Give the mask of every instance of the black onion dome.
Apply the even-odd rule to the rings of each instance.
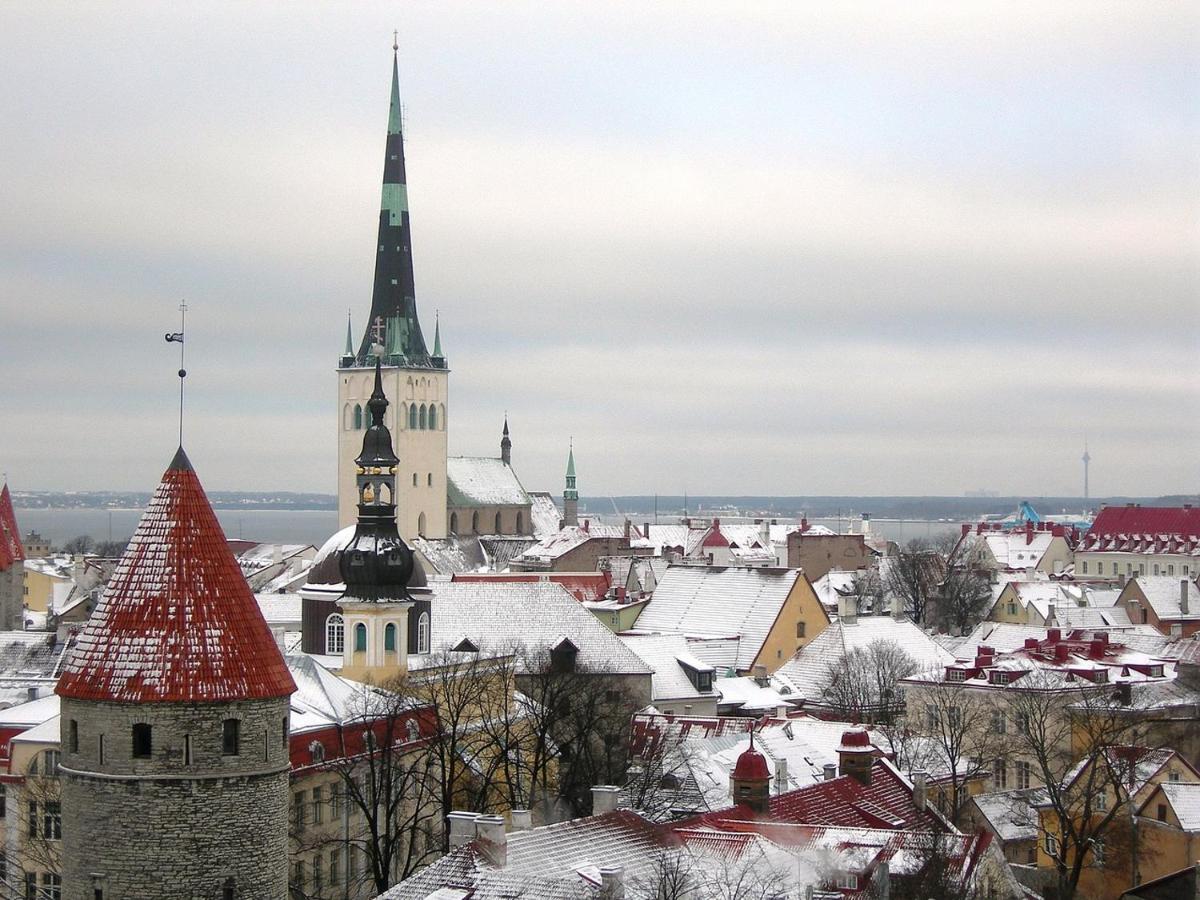
[[[344,585],[343,577],[341,573],[341,557],[353,538],[356,530],[356,526],[349,526],[332,535],[318,551],[308,573],[306,584],[316,587],[326,586],[339,587]],[[407,583],[408,588],[427,588],[427,576],[419,560],[413,555],[413,568]]]

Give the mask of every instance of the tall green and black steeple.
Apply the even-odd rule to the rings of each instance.
[[[398,80],[398,42],[393,43],[393,69],[375,272],[371,310],[356,358],[359,365],[370,365],[372,356],[381,355],[386,365],[444,368],[432,360],[425,344],[416,309],[410,221],[408,205],[400,98]]]

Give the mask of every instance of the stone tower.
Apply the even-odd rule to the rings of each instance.
[[[371,425],[367,402],[374,388],[374,362],[382,362],[382,383],[394,402],[386,420],[405,468],[397,473],[397,500],[400,511],[399,531],[410,538],[420,534],[434,538],[446,536],[448,368],[440,343],[440,323],[435,329],[434,353],[428,352],[417,313],[397,65],[394,48],[390,106],[371,309],[357,349],[350,333],[338,367],[338,474],[339,528],[354,524],[358,500],[352,463],[362,444],[363,431]]]
[[[564,516],[563,520],[565,526],[578,526],[578,494],[576,484],[576,477],[572,443],[570,448],[565,479],[565,487],[563,495],[564,507]]]
[[[0,490],[0,630],[19,630],[23,629],[24,591],[24,562],[26,555],[19,532],[8,486],[6,482]]]
[[[164,475],[92,617],[71,652],[56,689],[61,698],[61,744],[63,897],[67,900],[151,900],[171,898],[286,900],[288,887],[289,703],[295,684],[182,447]]]
[[[408,651],[428,652],[431,619],[427,597],[418,603],[410,593],[410,587],[423,594],[424,578],[413,578],[419,564],[398,532],[396,517],[396,477],[399,465],[385,421],[388,402],[383,392],[381,363],[376,362],[374,388],[368,403],[372,421],[363,438],[361,451],[355,462],[358,518],[351,541],[339,552],[338,564],[345,591],[337,602],[344,621],[343,677],[376,684],[406,673]]]

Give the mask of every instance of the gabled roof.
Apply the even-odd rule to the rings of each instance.
[[[691,652],[685,637],[677,634],[630,634],[619,636],[620,640],[652,669],[652,701],[707,698],[715,700],[716,694],[713,689],[703,692],[699,691],[688,676],[684,666],[698,672],[713,673],[713,668]]]
[[[1101,510],[1084,536],[1084,544],[1090,543],[1096,537],[1139,534],[1166,534],[1178,536],[1200,537],[1200,507],[1146,507],[1138,505],[1121,507],[1107,507]]]
[[[971,800],[991,831],[1003,842],[1036,840],[1038,835],[1038,816],[1033,804],[1045,798],[1045,788],[1029,788],[1018,790],[987,793],[974,796]]]
[[[607,572],[503,572],[501,573],[454,573],[451,578],[451,582],[466,582],[496,584],[511,583],[537,583],[542,582],[558,584],[580,602],[597,601],[603,600],[613,582]]]
[[[1200,784],[1179,782],[1165,782],[1159,788],[1166,798],[1180,823],[1182,829],[1186,831],[1200,831]]]
[[[800,569],[761,567],[681,566],[669,566],[657,586],[652,601],[642,613],[637,625],[639,631],[673,632],[699,636],[740,636],[733,665],[739,669],[748,669],[758,655],[786,600],[803,575]],[[697,655],[715,665],[727,665],[727,660],[711,658],[701,646],[693,647]]]
[[[25,552],[20,537],[10,492],[6,483],[0,491],[0,571],[5,570],[15,562],[26,559]]]
[[[228,545],[195,471],[181,447],[155,492],[92,617],[70,653],[56,690],[62,697],[125,702],[215,702],[286,697],[296,688],[270,631]]]
[[[1139,590],[1159,619],[1186,619],[1200,618],[1200,588],[1191,578],[1185,577],[1140,575],[1135,577],[1127,588],[1126,595]],[[1182,610],[1182,592],[1185,588],[1188,592],[1189,612],[1185,615]]]
[[[452,507],[522,506],[529,505],[531,501],[512,468],[501,459],[489,457],[464,457],[447,457],[447,506]]]
[[[562,516],[550,493],[546,492],[527,492],[531,503],[530,515],[533,533],[539,540],[558,531]]]

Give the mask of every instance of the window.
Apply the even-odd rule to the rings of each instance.
[[[1092,848],[1093,862],[1095,866],[1102,867],[1105,865],[1105,845],[1103,839],[1093,839],[1091,842]]]
[[[1046,833],[1045,838],[1044,845],[1046,853],[1052,857],[1056,857],[1058,852],[1058,843],[1055,837],[1052,833]]]
[[[430,618],[428,612],[422,612],[418,619],[417,636],[417,653],[428,653],[430,646]]]
[[[1153,566],[1153,575],[1157,576],[1160,575],[1160,565],[1156,562]]]
[[[840,872],[835,875],[835,887],[841,889],[858,890],[858,876],[852,873]]]
[[[315,786],[312,790],[312,820],[314,824],[321,824],[323,821],[324,807],[324,795],[322,786]],[[314,866],[314,870],[320,867]]]
[[[453,511],[450,516],[449,530],[452,535],[456,535],[458,532],[458,526],[457,513]]]
[[[997,759],[994,764],[993,775],[995,789],[1000,790],[1006,790],[1008,785],[1007,768],[1007,762],[1003,759]]]
[[[1032,765],[1027,761],[1019,761],[1015,763],[1017,788],[1022,789],[1026,789],[1030,787]]]
[[[1158,821],[1165,822],[1167,821],[1167,805],[1163,803],[1159,803],[1157,806],[1157,817]]]
[[[423,512],[418,515],[418,534],[423,537],[425,535],[426,527],[426,517]]]
[[[69,725],[69,751],[73,753],[78,752],[78,724],[76,720],[70,720]]]
[[[432,486],[432,473],[428,473],[427,476],[427,486]]]
[[[61,900],[61,876],[53,873],[43,873],[42,878],[42,900]]]
[[[796,629],[796,636],[799,640],[806,636],[806,622],[802,621],[797,622]]]
[[[281,730],[282,746],[287,749],[288,745],[288,719],[285,715],[281,721]]]
[[[697,672],[697,682],[696,686],[699,691],[704,692],[712,691],[712,673],[708,672]]]
[[[335,820],[340,819],[342,814],[342,787],[340,783],[335,782],[330,787],[330,799],[331,817]]]
[[[305,823],[305,806],[306,798],[304,790],[293,793],[293,810],[294,826],[297,831],[303,831]],[[302,881],[302,877],[298,877],[297,881]],[[302,864],[297,863],[298,867]],[[300,871],[299,867],[296,871]]]
[[[926,704],[926,722],[928,730],[933,730],[937,728],[938,724],[938,715],[935,706],[931,704]]]
[[[43,774],[50,777],[57,777],[58,769],[61,759],[60,751],[52,749],[44,751],[42,755],[42,760],[43,764],[42,769]]]
[[[1178,783],[1181,779],[1180,773],[1174,770],[1170,770],[1168,774],[1168,781],[1172,783]]]
[[[1006,716],[1004,712],[1000,710],[995,710],[992,714],[992,731],[997,734],[1006,734]]]
[[[417,407],[414,405],[409,407],[409,429],[417,429]]]
[[[6,795],[6,785],[0,783],[0,818],[6,818],[6,813],[7,798]]]
[[[428,413],[428,426],[430,430],[437,430],[437,417],[436,408],[432,405],[430,405]]]
[[[964,670],[955,668],[951,668],[946,670],[946,681],[951,682],[961,682],[965,681],[966,674]]]
[[[37,877],[36,873],[29,873],[27,872],[25,876],[25,900],[38,900]]]
[[[1082,569],[1082,574],[1088,574],[1088,561],[1083,561],[1081,565]]]
[[[416,487],[418,483],[418,475],[415,471],[412,475],[412,487]]]
[[[319,741],[312,741],[309,746],[310,755],[313,763],[320,763],[324,761],[325,757],[325,749],[323,744]]]
[[[395,623],[389,623],[385,626],[384,639],[384,648],[385,652],[396,652],[397,636],[397,629]]]
[[[1118,563],[1114,562],[1111,565],[1111,574],[1116,575],[1118,574]]]
[[[951,728],[955,728],[959,727],[961,723],[962,715],[960,707],[956,705],[950,705],[947,711],[948,713],[948,722]]]
[[[1107,811],[1107,795],[1102,789],[1094,796],[1094,806],[1097,811]]]
[[[298,860],[294,863],[293,880],[293,887],[302,892],[305,881],[305,866],[303,860]]]
[[[1016,712],[1016,728],[1019,733],[1025,734],[1029,733],[1030,725],[1028,713],[1024,712]]]
[[[339,884],[341,880],[341,852],[340,848],[335,848],[330,851],[329,856],[329,881],[331,885]]]
[[[357,623],[354,630],[355,638],[355,643],[354,648],[355,652],[365,652],[367,648],[367,629],[365,623]]]
[[[1008,605],[1008,613],[1011,615],[1016,615],[1017,611],[1017,606],[1015,602],[1010,601]]]
[[[344,618],[339,614],[335,613],[328,616],[326,623],[326,630],[325,653],[332,655],[340,655],[344,653]]]
[[[61,804],[57,801],[46,801],[43,806],[43,827],[42,836],[47,839],[56,840],[61,839]]]
[[[426,430],[427,426],[427,408],[423,403],[419,409],[418,426],[420,430]]]
[[[193,761],[192,744],[190,735],[184,735],[184,761],[185,765],[191,765]]]
[[[98,736],[98,762],[103,765],[105,761],[105,738],[103,734]]]
[[[226,880],[222,893],[222,900],[236,900],[236,883],[232,877]],[[97,900],[101,900],[101,898],[97,898]]]
[[[222,754],[226,756],[234,756],[239,755],[240,749],[240,720],[233,718],[223,720],[222,741]]]
[[[137,723],[132,726],[132,757],[137,758],[150,758],[152,751],[152,734],[150,725],[145,723]]]
[[[358,877],[358,855],[355,851],[355,847],[352,843],[347,850],[347,858],[348,880],[352,882]]]
[[[39,833],[39,816],[38,803],[35,799],[28,802],[28,814],[27,818],[28,834],[29,838],[37,838]]]
[[[361,430],[363,426],[363,411],[361,405],[356,404],[354,408],[353,417],[353,426],[354,430]]]

